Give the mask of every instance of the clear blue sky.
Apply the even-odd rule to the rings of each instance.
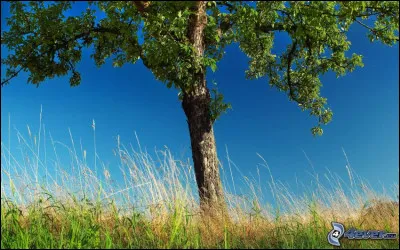
[[[310,117],[308,112],[301,112],[295,103],[288,101],[286,94],[270,88],[266,78],[255,81],[244,80],[248,60],[235,44],[227,48],[225,57],[218,65],[217,71],[208,75],[208,81],[216,80],[220,90],[233,108],[214,124],[219,157],[225,163],[225,145],[227,145],[231,158],[244,174],[257,174],[256,167],[262,161],[255,153],[262,155],[267,161],[275,179],[287,183],[293,183],[296,177],[306,183],[311,179],[309,174],[312,170],[303,152],[307,154],[318,173],[325,173],[327,168],[347,179],[346,160],[342,151],[343,146],[354,171],[379,189],[381,181],[388,187],[399,181],[399,46],[387,47],[378,42],[370,43],[366,36],[366,30],[354,23],[348,35],[352,44],[350,53],[356,52],[363,55],[364,67],[338,79],[332,73],[322,76],[323,87],[321,91],[334,113],[332,122],[324,127],[324,136],[314,138],[309,129],[316,124],[316,120]],[[70,88],[68,77],[47,80],[38,87],[27,83],[27,74],[23,74],[1,89],[1,141],[8,143],[8,114],[11,114],[11,124],[26,134],[26,123],[31,126],[32,131],[38,131],[40,106],[43,105],[45,127],[56,140],[70,144],[68,128],[72,131],[75,141],[79,143],[79,137],[90,156],[93,151],[93,132],[91,126],[92,119],[96,120],[96,136],[98,153],[104,162],[110,162],[111,170],[119,171],[112,149],[116,147],[115,135],[120,135],[123,142],[135,144],[134,130],[138,134],[142,147],[147,147],[148,151],[167,145],[177,158],[184,159],[191,157],[189,133],[185,116],[177,97],[177,91],[169,88],[156,80],[140,61],[134,65],[125,65],[121,68],[113,68],[110,61],[98,70],[89,56],[91,52],[86,50],[78,67],[83,76],[80,87]],[[7,3],[2,2],[1,19],[2,31],[7,29],[5,19],[9,15]],[[288,41],[284,36],[276,36],[276,50],[284,48]],[[16,153],[17,139],[12,130],[11,147]],[[268,172],[264,169],[260,174],[269,181]],[[7,53],[6,49],[2,46],[2,59]],[[82,7],[86,3],[78,3]]]

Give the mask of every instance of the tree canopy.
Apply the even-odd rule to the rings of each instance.
[[[28,2],[10,1],[11,17],[6,20],[10,30],[1,33],[1,44],[6,46],[11,53],[1,61],[7,66],[5,77],[2,81],[2,86],[6,84],[21,71],[29,72],[28,82],[38,85],[45,80],[58,76],[70,75],[70,86],[78,86],[81,81],[81,75],[75,65],[81,60],[83,48],[93,48],[92,58],[97,66],[102,66],[107,58],[111,58],[115,67],[120,67],[126,63],[136,63],[139,59],[161,81],[169,87],[178,88],[182,94],[188,93],[196,83],[194,75],[209,68],[215,72],[218,63],[223,57],[225,47],[235,42],[248,57],[249,63],[245,78],[254,79],[266,76],[270,86],[286,93],[291,101],[295,101],[303,111],[307,110],[318,119],[318,124],[312,130],[313,135],[322,134],[321,125],[326,124],[332,119],[332,112],[327,106],[327,100],[320,95],[320,76],[329,71],[335,72],[338,77],[352,71],[358,66],[362,66],[362,56],[357,54],[347,55],[351,44],[346,35],[352,23],[365,27],[368,38],[372,41],[378,41],[391,46],[398,42],[399,8],[399,1],[265,1],[256,2],[240,1],[209,1],[207,5],[204,34],[205,46],[203,55],[199,55],[190,41],[188,33],[194,2],[186,1],[121,1],[95,2],[89,1],[87,9],[78,16],[66,16],[67,11],[74,5],[69,1],[51,2],[34,1]],[[276,55],[271,51],[274,46],[274,37],[277,32],[285,32],[292,40],[283,53]],[[215,91],[215,97],[212,103],[213,119],[217,119],[221,112],[225,111],[229,106],[223,102],[223,96]],[[99,11],[104,12],[105,18],[97,18]]]

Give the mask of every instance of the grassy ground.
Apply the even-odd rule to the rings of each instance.
[[[153,157],[141,148],[128,150],[118,139],[115,155],[120,160],[121,182],[114,182],[113,174],[98,157],[95,166],[88,167],[86,150],[77,153],[72,135],[70,147],[47,136],[44,130],[40,129],[37,136],[33,135],[28,126],[28,134],[26,138],[17,130],[23,160],[18,160],[5,143],[1,142],[1,248],[279,248],[333,248],[327,241],[327,233],[332,230],[331,221],[340,222],[348,228],[384,230],[399,233],[398,185],[390,192],[377,193],[355,175],[348,164],[348,183],[329,172],[324,177],[325,182],[316,174],[313,183],[304,188],[309,191],[300,196],[271,176],[269,180],[265,182],[269,192],[256,178],[242,177],[250,192],[246,195],[235,195],[240,185],[235,185],[231,167],[236,167],[230,159],[222,171],[225,186],[231,221],[207,220],[199,215],[193,169],[189,164],[175,159],[167,149],[155,152]],[[341,238],[341,248],[399,248],[399,239],[393,240],[349,240]],[[64,145],[71,157],[69,163],[61,163],[57,151],[57,145]],[[40,152],[39,144],[47,141],[54,153],[53,160]],[[275,202],[273,206],[263,201],[263,195],[272,196]],[[263,166],[269,169],[265,160]]]
[[[190,212],[178,208],[169,214],[164,214],[151,219],[145,218],[143,214],[132,211],[130,215],[120,216],[116,208],[112,211],[107,211],[99,205],[77,201],[75,205],[68,206],[51,199],[49,204],[39,201],[28,209],[25,215],[17,206],[6,202],[2,205],[1,221],[1,248],[8,248],[150,248],[332,248],[326,241],[327,232],[331,230],[328,220],[323,219],[317,214],[313,215],[315,219],[305,222],[299,221],[295,216],[287,221],[278,219],[272,222],[261,218],[243,219],[239,221],[226,224],[222,223],[202,222],[197,218],[189,216]],[[398,240],[341,240],[343,248],[399,248]],[[398,214],[386,219],[391,221],[381,222],[385,229],[398,232],[398,226],[390,225],[395,223]],[[345,222],[346,226],[354,226],[358,228],[375,228],[380,227],[374,224],[369,227],[363,226],[363,220],[350,220]],[[384,212],[390,214],[392,209],[397,213],[398,209],[389,208]]]

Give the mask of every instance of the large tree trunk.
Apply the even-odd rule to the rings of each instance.
[[[213,123],[210,116],[210,93],[206,86],[197,89],[196,94],[184,96],[182,104],[184,110],[187,117],[190,133],[192,154],[196,179],[198,187],[200,200],[200,206],[203,212],[210,214],[221,213],[226,213],[226,209],[223,191],[220,177],[218,160],[217,156],[215,139],[213,129]]]
[[[220,178],[215,139],[212,126],[213,122],[210,115],[210,104],[211,100],[209,91],[206,84],[205,74],[206,70],[203,67],[200,72],[193,72],[194,79],[193,86],[189,92],[184,93],[182,104],[187,120],[189,126],[191,142],[192,154],[197,184],[199,190],[200,206],[203,211],[208,213],[221,212],[225,213],[226,209],[222,186]],[[195,13],[191,15],[188,25],[188,36],[195,49],[198,58],[204,56],[204,29],[207,23],[206,8],[206,1],[199,1],[194,3],[192,9]]]

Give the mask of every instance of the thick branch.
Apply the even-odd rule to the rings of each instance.
[[[275,23],[273,26],[269,24],[267,25],[263,25],[259,26],[259,30],[263,32],[268,33],[275,31],[285,31],[285,30],[282,23]]]
[[[292,83],[291,78],[291,67],[293,59],[293,58],[295,55],[296,48],[297,44],[297,41],[294,41],[292,45],[291,49],[288,54],[287,59],[287,83],[289,87],[289,96],[294,100],[296,100],[296,97],[295,97]]]
[[[143,16],[147,16],[147,10],[150,4],[150,1],[133,1],[134,4],[137,9],[141,14]]]
[[[206,6],[206,1],[197,1],[190,9],[194,12],[190,15],[189,19],[187,32],[187,36],[190,42],[193,46],[195,50],[195,57],[199,58],[203,56],[205,47],[204,34],[204,29],[207,23]],[[193,74],[197,75],[199,87],[203,87],[197,89],[204,91],[206,83],[204,77],[204,66],[200,72]],[[194,64],[197,65],[197,61],[194,61]]]

